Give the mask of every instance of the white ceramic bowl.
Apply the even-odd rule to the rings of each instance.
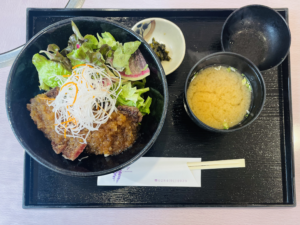
[[[153,36],[156,41],[166,46],[166,50],[169,51],[169,55],[172,59],[169,61],[163,61],[161,62],[164,69],[166,75],[170,74],[178,68],[182,62],[184,58],[186,49],[185,39],[182,32],[178,26],[171,22],[165,19],[159,18],[148,18],[140,21],[132,27],[133,32],[134,31],[144,38],[145,41],[150,44],[152,41]]]

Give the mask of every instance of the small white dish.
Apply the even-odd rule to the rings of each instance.
[[[150,18],[137,22],[131,29],[142,36],[147,43],[152,43],[152,38],[155,38],[155,41],[165,45],[171,59],[170,61],[160,61],[163,67],[166,75],[170,74],[178,68],[182,62],[184,58],[186,49],[186,45],[184,36],[182,32],[178,26],[171,22],[165,19],[159,18]]]

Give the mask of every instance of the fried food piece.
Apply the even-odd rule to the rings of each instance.
[[[139,110],[137,109],[139,108],[128,106],[119,106],[117,107],[120,112],[125,115],[128,115],[133,121],[134,122],[140,123],[142,120],[143,116]]]
[[[52,107],[48,106],[48,102],[52,100],[56,97],[59,92],[59,88],[54,88],[46,93],[38,95],[34,98],[30,100],[30,104],[27,104],[27,108],[30,112],[30,115],[32,119],[37,126],[38,129],[42,131],[45,135],[51,142],[52,147],[56,154],[62,153],[63,157],[70,160],[74,161],[82,152],[86,146],[86,144],[82,144],[79,139],[68,137],[64,138],[64,136],[58,134],[55,130],[55,115],[52,111]]]
[[[106,156],[112,155],[116,155],[124,151],[133,145],[137,137],[138,131],[139,123],[142,119],[142,115],[136,107],[120,106],[118,108],[118,112],[114,112],[106,123],[104,124],[96,131],[91,132],[87,139],[88,144],[86,150],[88,153],[97,154],[95,155],[103,154]]]
[[[138,128],[143,116],[136,107],[118,106],[119,112],[113,112],[109,120],[96,131],[91,131],[87,139],[87,144],[81,144],[82,140],[76,138],[68,137],[58,134],[55,130],[55,114],[52,109],[48,104],[51,101],[59,94],[59,88],[54,88],[46,93],[38,95],[34,98],[30,100],[30,104],[27,104],[27,108],[30,112],[31,117],[38,129],[42,131],[51,142],[52,147],[56,154],[62,153],[62,156],[67,159],[74,161],[84,150],[86,147],[86,152],[98,155],[104,154],[105,156],[116,155],[131,147],[137,138]],[[81,132],[87,132],[86,130]]]

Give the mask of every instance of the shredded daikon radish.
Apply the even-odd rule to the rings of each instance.
[[[70,137],[79,138],[85,143],[87,143],[86,139],[91,131],[98,130],[101,125],[107,122],[110,116],[116,109],[116,102],[121,84],[121,75],[116,70],[116,74],[120,77],[111,77],[104,68],[92,65],[86,64],[76,68],[72,72],[72,74],[68,78],[61,86],[59,93],[53,102],[49,105],[53,107],[53,111],[55,114],[55,131],[59,134]]]

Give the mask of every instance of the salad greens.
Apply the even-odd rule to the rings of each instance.
[[[124,46],[119,46],[116,50],[114,54],[113,65],[116,68],[120,71],[121,71],[125,68],[126,68],[125,73],[128,75],[132,74],[131,73],[129,66],[129,60],[132,54],[136,52],[141,43],[138,41],[134,41],[136,42],[129,42],[124,44]]]
[[[111,47],[112,50],[116,50],[119,46],[123,46],[118,42],[117,42],[113,36],[108,32],[101,33],[102,37],[97,33],[97,37],[99,41],[98,46],[99,49],[102,45],[106,44]]]
[[[104,64],[104,60],[100,52],[99,51],[95,52],[88,49],[85,49],[83,46],[79,48],[74,50],[68,54],[67,55],[68,58],[71,62],[72,66],[75,66],[81,64],[90,63],[95,65],[100,66]]]
[[[34,55],[32,61],[38,71],[40,84],[40,89],[47,90],[59,86],[60,82],[65,78],[61,76],[60,80],[57,75],[66,75],[71,74],[71,69],[70,71],[64,62],[64,59],[59,56],[57,57],[49,52],[45,51],[46,55],[52,58],[52,60],[48,60],[46,57],[41,55],[37,53]],[[58,59],[58,58],[62,60],[62,61],[55,60]]]
[[[143,94],[149,91],[149,88],[145,88],[146,79],[145,79],[141,82],[132,82],[134,83],[129,82],[125,83],[121,88],[122,90],[119,95],[117,99],[117,105],[124,105],[137,107],[139,110],[143,115],[151,113],[150,112],[150,107],[152,100],[152,98],[148,96],[148,97],[145,102],[143,96],[142,98]],[[136,88],[138,87],[139,89]]]
[[[150,90],[145,87],[146,81],[145,77],[150,75],[150,71],[144,57],[138,49],[141,43],[140,41],[127,42],[123,44],[117,41],[110,32],[105,32],[100,35],[97,32],[97,38],[94,35],[88,34],[83,37],[78,28],[72,20],[72,29],[74,33],[69,38],[67,47],[62,50],[55,44],[48,45],[47,51],[41,51],[33,56],[32,61],[38,72],[40,84],[40,89],[45,90],[59,86],[67,80],[66,76],[72,74],[72,67],[84,64],[91,64],[105,68],[105,69],[110,76],[115,76],[115,71],[119,71],[122,78],[122,84],[119,91],[119,95],[117,99],[117,105],[133,106],[138,108],[143,115],[150,113],[150,106],[152,101],[151,97],[144,98],[144,94]],[[44,53],[47,57],[43,56]]]

